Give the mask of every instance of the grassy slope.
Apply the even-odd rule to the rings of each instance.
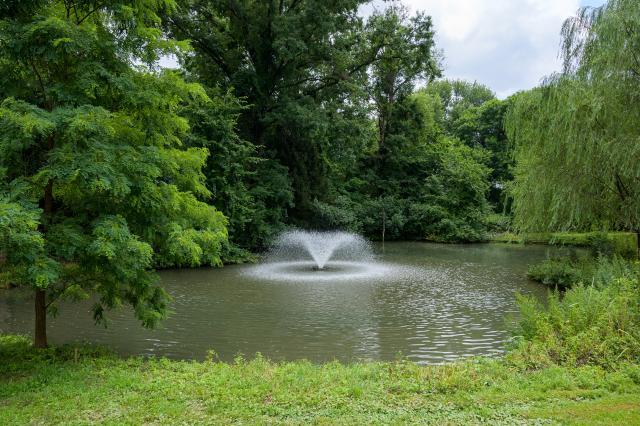
[[[181,362],[162,360],[123,359],[91,349],[53,349],[43,352],[34,352],[23,337],[0,336],[0,424],[85,424],[89,423],[122,424],[213,424],[407,424],[541,424],[640,424],[640,366],[630,365],[611,373],[592,367],[573,369],[555,367],[538,371],[520,372],[499,360],[479,360],[429,367],[420,367],[408,362],[349,364],[332,363],[319,365],[306,362],[274,363],[259,358],[232,364],[213,362]]]

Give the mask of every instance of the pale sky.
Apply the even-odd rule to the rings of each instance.
[[[538,85],[543,77],[561,69],[561,62],[558,56],[562,23],[582,6],[601,6],[605,0],[402,0],[413,12],[420,10],[432,16],[436,33],[437,48],[444,51],[444,77],[477,81],[488,86],[495,91],[498,97],[503,98],[519,90],[528,89]],[[371,5],[363,13],[371,12]],[[384,4],[378,0],[377,5]]]
[[[444,78],[461,79],[480,82],[491,88],[499,98],[504,98],[519,90],[524,90],[537,86],[543,77],[560,70],[561,62],[558,56],[562,23],[582,6],[601,6],[606,0],[401,0],[413,12],[424,11],[433,18],[436,35],[437,48],[444,52]],[[383,0],[375,0],[360,10],[363,15],[369,15],[375,7],[383,7]],[[161,66],[175,67],[178,63],[170,58],[162,58]]]

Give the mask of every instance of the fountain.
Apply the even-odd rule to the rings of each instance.
[[[359,279],[375,279],[385,277],[393,268],[389,265],[375,260],[369,241],[356,234],[336,231],[323,232],[295,230],[285,232],[278,237],[262,263],[248,269],[245,273],[255,278],[277,281],[341,281]]]
[[[298,256],[301,249],[315,262],[315,269],[319,270],[323,270],[331,258],[335,255],[344,260],[346,258],[363,260],[372,258],[371,250],[368,242],[359,235],[345,232],[320,232],[298,231],[290,231],[280,235],[276,242],[272,255],[286,256],[290,259]]]

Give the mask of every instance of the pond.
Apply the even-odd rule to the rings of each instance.
[[[230,266],[220,269],[167,270],[160,273],[163,284],[174,299],[170,317],[156,330],[143,330],[128,308],[109,312],[109,328],[94,325],[89,311],[90,303],[61,305],[58,318],[49,320],[48,329],[50,343],[87,342],[105,345],[124,355],[153,355],[174,358],[203,359],[209,349],[214,350],[222,360],[229,361],[239,354],[250,357],[258,352],[274,360],[306,359],[317,362],[322,361],[390,360],[402,356],[419,363],[439,363],[474,355],[494,356],[503,352],[517,320],[516,293],[525,294],[544,299],[547,289],[542,285],[529,281],[525,275],[528,265],[543,259],[551,249],[547,247],[492,244],[446,245],[423,243],[387,243],[383,249],[378,244],[374,247],[378,261],[403,267],[404,273],[390,274],[383,279],[356,278],[351,280],[273,280],[250,275],[251,265]],[[0,333],[31,333],[34,326],[31,294],[15,289],[0,291]]]

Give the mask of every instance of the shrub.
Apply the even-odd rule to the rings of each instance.
[[[579,258],[572,256],[557,258],[549,258],[538,264],[532,265],[526,274],[529,278],[547,285],[561,289],[568,288],[577,283],[600,285],[605,285],[617,278],[627,278],[632,280],[640,278],[640,263],[636,261],[630,261],[615,255],[610,258],[601,256],[596,259],[585,257]]]
[[[511,226],[511,218],[509,215],[497,213],[491,213],[487,214],[484,220],[488,232],[495,234],[507,232]]]
[[[594,257],[612,257],[616,252],[616,246],[613,239],[608,237],[607,233],[601,232],[595,232],[597,233],[589,234],[588,241],[591,252]]]
[[[539,368],[554,364],[567,366],[596,365],[610,369],[624,362],[640,362],[640,303],[638,279],[624,277],[611,280],[607,285],[593,286],[579,284],[565,292],[562,296],[557,292],[550,293],[546,307],[532,297],[518,296],[521,317],[518,333],[514,347],[507,356],[508,360],[522,368]]]
[[[576,266],[570,258],[549,258],[538,264],[530,266],[526,275],[531,279],[553,287],[563,288],[567,288],[580,281],[582,277],[583,272],[580,267]]]

